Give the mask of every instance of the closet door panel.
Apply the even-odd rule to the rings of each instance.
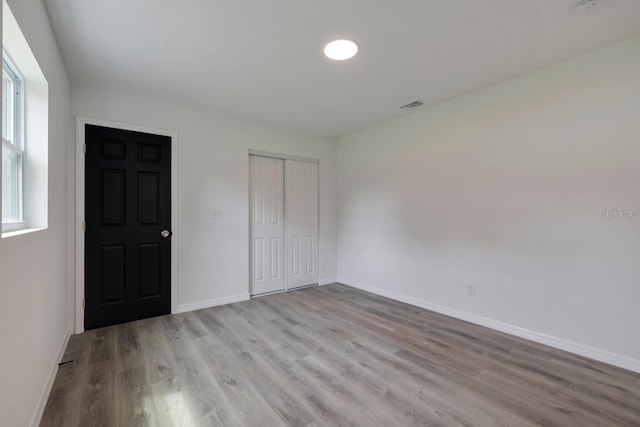
[[[318,256],[319,214],[318,164],[303,161],[285,160],[285,198],[286,202],[285,215],[287,245],[286,249],[287,265],[287,289],[315,284],[319,282]]]
[[[250,262],[251,276],[251,294],[256,295],[283,290],[285,289],[286,277],[284,267],[284,160],[250,155],[250,182],[251,180],[250,203],[250,220],[251,258]]]

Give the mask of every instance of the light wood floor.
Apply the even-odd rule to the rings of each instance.
[[[347,426],[536,426],[640,426],[640,375],[337,284],[254,299],[250,301],[178,315],[166,316],[91,331],[72,337],[64,358],[74,363],[60,367],[41,425],[70,427],[113,426]]]

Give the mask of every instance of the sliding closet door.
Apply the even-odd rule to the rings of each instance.
[[[303,161],[285,160],[285,192],[286,208],[285,215],[287,242],[286,252],[287,260],[287,289],[319,283],[318,254],[319,215],[318,210],[318,164]]]
[[[251,294],[255,295],[283,290],[285,289],[284,254],[284,160],[251,155],[250,160],[251,181],[250,210],[251,228],[250,233],[251,245]]]

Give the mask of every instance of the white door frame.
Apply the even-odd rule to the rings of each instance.
[[[75,240],[75,333],[80,333],[84,331],[84,281],[85,267],[84,263],[85,241],[84,229],[85,215],[85,125],[94,125],[124,130],[141,132],[171,137],[171,227],[172,231],[171,254],[171,313],[177,313],[178,293],[178,168],[178,132],[118,122],[109,121],[81,116],[76,116],[76,148],[75,155],[76,177],[75,190],[76,202]]]

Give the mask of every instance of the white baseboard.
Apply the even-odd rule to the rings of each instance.
[[[227,304],[249,300],[251,296],[247,293],[242,294],[219,298],[213,299],[197,302],[178,305],[176,313],[181,313],[193,311]]]
[[[329,278],[323,278],[319,280],[319,286],[327,285],[330,284],[338,282],[336,277],[331,277]]]
[[[61,343],[52,364],[44,387],[42,391],[36,407],[31,418],[30,427],[35,427],[39,426],[50,394],[53,386],[58,369],[58,366],[63,356],[69,341],[70,335],[70,330],[68,327],[64,334],[64,338]]]
[[[422,308],[493,329],[502,332],[543,344],[589,358],[632,371],[640,373],[640,360],[610,352],[605,350],[541,333],[463,311],[429,302],[424,300],[368,285],[344,278],[337,278],[339,283]]]

